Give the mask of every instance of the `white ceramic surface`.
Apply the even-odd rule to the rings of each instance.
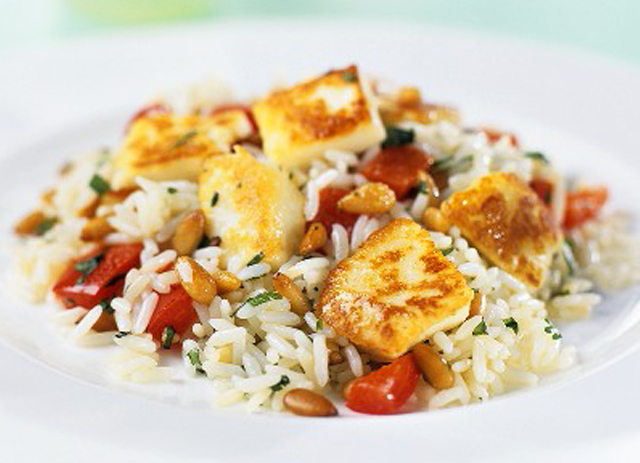
[[[36,200],[39,190],[54,179],[55,166],[65,158],[118,140],[126,116],[158,90],[214,75],[231,82],[241,95],[258,94],[281,75],[290,80],[356,61],[367,72],[420,86],[428,98],[458,105],[469,122],[491,124],[516,131],[526,146],[546,152],[563,168],[612,186],[615,206],[640,213],[637,203],[640,143],[633,129],[640,119],[640,70],[571,52],[475,36],[447,30],[419,29],[402,25],[300,22],[296,23],[232,23],[203,28],[164,30],[71,43],[3,58],[0,67],[0,139],[5,140],[0,156],[0,233],[5,248],[9,224]],[[0,312],[0,367],[0,441],[6,461],[74,461],[87,451],[91,461],[130,461],[137,456],[156,461],[253,461],[380,461],[421,458],[430,461],[514,461],[534,461],[544,455],[594,461],[600,455],[630,457],[638,451],[629,437],[640,434],[635,396],[640,380],[638,353],[610,366],[635,348],[640,340],[636,289],[608,299],[589,320],[565,328],[565,340],[579,346],[580,364],[535,390],[516,393],[480,406],[391,417],[351,417],[327,420],[300,419],[289,416],[259,416],[209,409],[206,381],[150,388],[146,391],[110,384],[104,373],[104,350],[78,350],[65,344],[46,322],[51,308],[26,306],[18,301],[2,286]],[[4,252],[0,264],[3,273],[8,264]]]

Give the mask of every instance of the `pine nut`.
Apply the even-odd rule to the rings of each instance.
[[[14,227],[14,232],[19,235],[30,235],[35,234],[37,228],[39,224],[43,222],[46,218],[45,214],[40,211],[35,211],[23,217]]]
[[[400,106],[411,107],[419,107],[422,101],[420,90],[415,87],[402,87],[398,94],[397,101]]]
[[[451,226],[450,222],[438,208],[432,207],[428,207],[424,211],[422,219],[425,226],[428,230],[435,231],[443,233],[447,233]]]
[[[100,316],[92,328],[94,331],[99,332],[116,331],[117,327],[114,315],[103,310],[102,314]]]
[[[323,417],[336,416],[338,413],[334,405],[325,397],[307,389],[298,388],[288,391],[283,398],[283,403],[286,409],[297,415],[315,417]]]
[[[103,217],[96,217],[87,221],[83,227],[81,233],[81,239],[84,241],[99,241],[115,230],[109,223],[107,219]]]
[[[338,208],[349,213],[360,214],[379,214],[387,212],[391,210],[395,204],[396,200],[395,194],[391,188],[383,183],[373,182],[362,185],[341,199],[338,203]]]
[[[217,294],[217,287],[212,275],[207,272],[206,270],[190,257],[183,256],[178,258],[176,265],[176,271],[181,284],[190,297],[197,302],[202,304],[209,305],[213,300]],[[190,278],[186,278],[180,270],[180,267],[189,265],[191,273]]]
[[[198,209],[191,212],[179,223],[172,239],[172,248],[177,252],[179,256],[190,255],[196,250],[204,235],[205,219],[202,211]]]
[[[51,189],[47,189],[41,196],[42,203],[49,204],[47,205],[52,204],[53,200],[54,195],[55,197],[56,191],[54,188],[49,188]]]
[[[339,352],[338,351],[334,351],[329,353],[329,363],[330,365],[334,365],[342,363],[344,359],[343,355]]]
[[[286,275],[279,273],[273,277],[273,283],[274,289],[289,301],[291,305],[291,310],[298,315],[303,316],[309,311],[309,304],[307,299],[298,286]]]
[[[225,294],[236,290],[240,288],[243,282],[232,273],[224,270],[219,270],[213,274],[213,279],[215,280],[218,291],[221,294]]]
[[[480,293],[476,291],[470,305],[470,309],[468,319],[476,315],[480,315],[484,307],[484,296]]]
[[[315,222],[310,225],[299,246],[299,254],[305,256],[321,248],[326,244],[328,237],[326,227],[321,223]]]
[[[96,210],[100,204],[100,198],[97,196],[84,206],[78,210],[77,215],[81,218],[91,218],[95,217]]]
[[[454,382],[454,377],[445,360],[441,358],[439,354],[430,346],[426,344],[417,344],[412,350],[413,356],[425,379],[430,385],[439,390],[452,388]]]

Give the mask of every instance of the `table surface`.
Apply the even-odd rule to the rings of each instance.
[[[189,21],[202,23],[223,19],[285,17],[330,17],[405,20],[430,25],[464,28],[506,36],[529,39],[577,48],[640,64],[640,1],[634,0],[455,0],[163,0],[0,0],[0,52],[15,51],[60,39],[84,37],[134,27],[145,27],[149,25],[131,20],[106,20],[105,10],[132,16],[137,12],[163,11],[170,19],[160,19],[161,22]]]

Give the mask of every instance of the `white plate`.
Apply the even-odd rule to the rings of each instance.
[[[62,159],[116,140],[127,114],[160,89],[212,75],[226,77],[242,95],[264,91],[284,70],[289,80],[355,61],[370,73],[421,86],[428,98],[458,105],[470,121],[491,124],[517,131],[525,145],[546,152],[565,169],[583,174],[590,180],[611,185],[616,205],[640,213],[636,203],[640,145],[631,121],[640,121],[640,71],[572,53],[443,30],[417,29],[403,25],[327,23],[242,23],[198,28],[158,31],[73,44],[6,58],[0,72],[0,137],[7,146],[22,145],[0,162],[0,226],[2,231],[36,199],[39,190],[54,178],[55,167]],[[63,449],[72,444],[74,456],[89,452],[92,461],[130,461],[135,456],[161,461],[280,461],[293,457],[307,461],[384,461],[390,458],[423,458],[429,461],[511,461],[516,453],[524,462],[555,448],[558,454],[577,456],[578,444],[598,440],[581,459],[588,462],[605,449],[618,448],[626,435],[638,433],[636,397],[638,354],[588,379],[583,378],[633,350],[640,339],[636,289],[610,299],[597,309],[593,319],[566,328],[566,340],[580,346],[581,364],[542,388],[521,392],[476,407],[389,417],[367,417],[321,420],[212,411],[202,399],[207,383],[181,388],[186,395],[175,398],[176,386],[151,388],[154,401],[123,393],[123,387],[93,388],[86,384],[106,385],[100,350],[79,351],[64,344],[45,322],[50,309],[24,306],[4,288],[0,314],[0,362],[4,372],[0,387],[0,440],[7,461],[69,461]],[[15,354],[16,349],[69,375],[65,377]],[[28,435],[30,444],[16,445],[21,435]],[[611,412],[618,420],[603,424]],[[561,390],[550,386],[570,383]]]

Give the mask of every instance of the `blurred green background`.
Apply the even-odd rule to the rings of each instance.
[[[228,19],[287,17],[382,19],[404,20],[430,25],[457,27],[571,46],[589,51],[619,58],[640,64],[640,0],[0,0],[0,52],[15,50],[61,38],[78,38],[121,29],[169,23],[206,22]]]

